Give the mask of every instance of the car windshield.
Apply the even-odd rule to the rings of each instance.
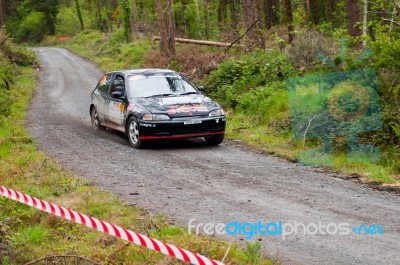
[[[141,97],[164,96],[168,96],[192,93],[198,93],[196,89],[181,76],[177,74],[173,73],[157,73],[155,74],[140,74],[129,76],[128,81],[128,87],[131,97]]]

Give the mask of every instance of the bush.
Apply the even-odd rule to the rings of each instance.
[[[5,117],[9,116],[11,109],[12,104],[16,101],[16,97],[12,96],[12,91],[14,83],[15,68],[13,69],[12,63],[22,66],[27,66],[29,65],[37,67],[37,63],[36,58],[32,51],[28,51],[25,49],[13,43],[11,40],[3,30],[0,30],[0,120]]]
[[[29,15],[24,18],[19,25],[18,31],[16,33],[15,38],[17,42],[38,42],[42,41],[47,31],[46,21],[44,13],[32,11]]]
[[[335,43],[335,42],[324,36],[320,33],[316,31],[312,30],[304,30],[296,33],[296,37],[291,47],[287,51],[291,60],[291,61],[296,68],[302,68],[306,70],[313,68],[314,62],[319,61],[318,57],[318,53],[321,53],[327,56],[339,55],[338,48]]]
[[[398,129],[400,126],[400,115],[398,102],[400,102],[400,61],[397,59],[400,58],[400,35],[393,33],[390,35],[385,33],[381,33],[376,35],[376,40],[369,43],[372,49],[373,53],[372,61],[370,66],[376,69],[379,69],[378,76],[378,84],[381,100],[381,109],[383,125],[382,132],[376,133],[373,137],[375,141],[381,144],[388,144],[397,145],[398,149],[400,146],[400,135]],[[371,134],[365,137],[371,137]]]
[[[2,30],[0,30],[0,50],[7,58],[10,62],[17,64],[21,66],[27,66],[29,65],[37,67],[38,63],[35,54],[31,51],[27,50],[21,46],[15,45],[5,32]]]
[[[81,28],[80,23],[75,11],[76,10],[71,7],[67,7],[63,6],[64,7],[61,7],[59,12],[57,15],[57,32],[62,35],[74,35],[80,32]]]
[[[208,93],[214,98],[220,102],[226,107],[235,108],[241,100],[241,95],[257,87],[264,86],[269,86],[275,82],[285,80],[290,76],[294,74],[294,70],[289,60],[282,52],[274,51],[267,52],[263,51],[256,51],[250,54],[242,56],[239,60],[231,59],[221,64],[218,69],[210,74],[205,80]]]
[[[0,117],[2,116],[6,117],[10,114],[10,110],[11,106],[15,101],[15,99],[9,95],[10,94],[3,90],[0,90]]]

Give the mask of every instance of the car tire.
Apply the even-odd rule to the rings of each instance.
[[[128,121],[127,125],[126,129],[127,128],[126,134],[130,143],[132,147],[139,149],[144,147],[144,146],[143,142],[139,139],[139,125],[136,118],[132,116]]]
[[[218,145],[222,143],[224,139],[224,134],[220,134],[218,135],[211,136],[207,137],[204,137],[207,144],[209,145],[214,146]]]
[[[101,125],[100,118],[99,120],[98,113],[96,107],[93,107],[91,111],[91,123],[93,128],[97,130],[104,129],[105,127]]]

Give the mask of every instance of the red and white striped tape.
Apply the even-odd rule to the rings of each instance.
[[[88,227],[99,231],[125,240],[133,243],[178,259],[192,264],[205,265],[223,265],[223,263],[214,260],[178,247],[157,240],[123,228],[80,213],[36,198],[8,188],[0,186],[0,195],[38,209],[65,219]]]

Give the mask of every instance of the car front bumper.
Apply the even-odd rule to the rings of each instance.
[[[211,117],[204,118],[200,117],[198,118],[194,117],[186,118],[177,118],[167,121],[140,121],[139,124],[139,135],[140,140],[174,139],[192,138],[201,137],[214,136],[212,135],[224,134],[225,130],[226,122],[226,116],[221,116],[209,118]]]

